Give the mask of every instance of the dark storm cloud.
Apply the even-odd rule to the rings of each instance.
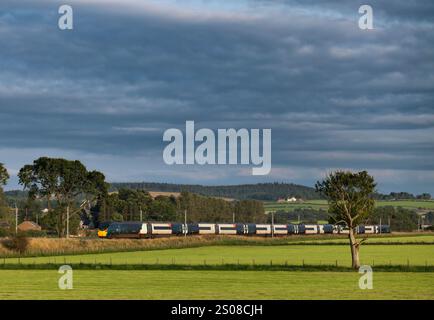
[[[360,0],[356,1],[352,0],[345,1],[337,0],[324,0],[320,1],[316,0],[284,0],[276,1],[254,0],[255,3],[264,6],[272,6],[278,4],[285,5],[291,8],[298,7],[313,9],[320,11],[330,11],[346,15],[355,15],[359,7],[366,4],[370,5],[374,9],[374,13],[383,19],[385,19],[389,22],[396,22],[400,23],[405,21],[416,22],[425,22],[432,23],[434,14],[434,3],[429,0],[407,1],[409,0],[374,0],[366,1]]]
[[[183,128],[185,120],[195,120],[197,127],[222,128],[273,128],[273,166],[280,168],[302,168],[309,173],[338,167],[361,169],[405,171],[411,181],[411,171],[431,173],[434,168],[434,18],[432,2],[373,2],[376,31],[363,31],[357,28],[358,2],[349,1],[342,5],[336,1],[269,1],[257,11],[243,10],[229,13],[223,8],[200,13],[206,4],[200,6],[199,11],[177,5],[168,11],[140,5],[131,0],[119,5],[102,6],[96,1],[71,3],[74,8],[75,30],[63,32],[57,29],[57,2],[27,2],[3,1],[0,7],[0,149],[22,148],[67,150],[85,154],[94,153],[128,158],[146,154],[150,162],[161,164],[163,130],[173,127]],[[309,183],[314,177],[299,177],[298,182]],[[163,175],[170,181],[172,172],[168,168]],[[237,182],[232,174],[222,182]],[[434,181],[426,181],[429,190],[434,190]],[[402,189],[420,189],[416,184]]]

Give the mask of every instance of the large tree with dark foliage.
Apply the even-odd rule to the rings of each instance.
[[[59,158],[40,157],[30,165],[26,165],[20,170],[18,175],[20,184],[22,184],[27,191],[30,198],[46,198],[50,210],[51,199],[56,200],[57,224],[57,232],[59,236],[65,235],[66,217],[66,210],[72,209],[78,197],[91,201],[105,197],[107,193],[108,186],[102,173],[95,171],[87,171],[86,167],[78,160],[72,161]]]
[[[0,163],[0,187],[6,185],[8,178],[9,180],[9,175],[7,169],[5,168],[3,163]]]
[[[7,170],[4,166],[3,163],[0,163],[0,219],[4,218],[5,215],[7,215],[8,210],[6,202],[4,198],[3,190],[2,186],[6,185],[8,178],[9,180],[9,175]]]
[[[329,205],[329,212],[333,217],[337,223],[345,223],[349,229],[349,238],[352,260],[352,267],[356,269],[360,268],[359,249],[361,242],[356,239],[355,234],[355,228],[368,217],[374,210],[375,201],[372,196],[375,191],[376,184],[373,177],[365,171],[354,173],[347,171],[337,171],[328,175],[326,180],[316,182],[316,190],[322,194],[327,198]]]

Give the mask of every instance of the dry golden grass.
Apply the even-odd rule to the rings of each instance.
[[[234,236],[195,236],[193,237],[176,237],[148,239],[121,239],[73,238],[68,239],[62,238],[29,238],[29,243],[26,251],[23,256],[37,256],[54,255],[88,253],[111,252],[145,250],[181,248],[202,246],[227,243],[233,241],[246,243],[266,240],[267,239],[254,237],[250,238],[246,238]],[[17,252],[8,249],[4,246],[0,244],[0,258],[7,257],[18,256]]]
[[[166,197],[172,196],[176,197],[176,198],[180,196],[180,193],[178,192],[167,192],[153,191],[149,191],[150,195],[154,198],[156,198],[158,196],[168,196]]]

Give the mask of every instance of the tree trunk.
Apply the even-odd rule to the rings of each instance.
[[[352,268],[355,269],[359,269],[360,265],[359,256],[359,245],[361,245],[357,241],[355,237],[354,230],[353,228],[349,228],[349,237],[351,250],[352,260]]]

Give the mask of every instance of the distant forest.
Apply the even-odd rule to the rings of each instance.
[[[239,200],[249,200],[274,201],[280,198],[291,197],[300,198],[306,200],[322,199],[321,195],[315,192],[315,188],[289,183],[263,183],[238,185],[212,186],[164,183],[140,182],[128,182],[124,183],[110,183],[110,192],[122,190],[123,189],[139,190],[163,192],[188,192],[206,196],[214,197],[231,198]],[[428,193],[417,195],[405,192],[392,192],[388,194],[375,193],[373,197],[377,200],[429,200],[433,197]],[[23,200],[27,197],[27,193],[17,190],[4,192],[10,206],[17,201]]]
[[[112,183],[109,191],[117,191],[124,188],[128,189],[154,191],[167,192],[189,192],[206,196],[230,198],[241,200],[249,199],[254,200],[270,201],[289,196],[308,200],[317,199],[321,199],[321,196],[315,192],[314,188],[300,185],[284,183],[267,183],[251,184],[237,185],[215,186],[191,185],[184,184],[152,183],[142,182],[140,183]]]

